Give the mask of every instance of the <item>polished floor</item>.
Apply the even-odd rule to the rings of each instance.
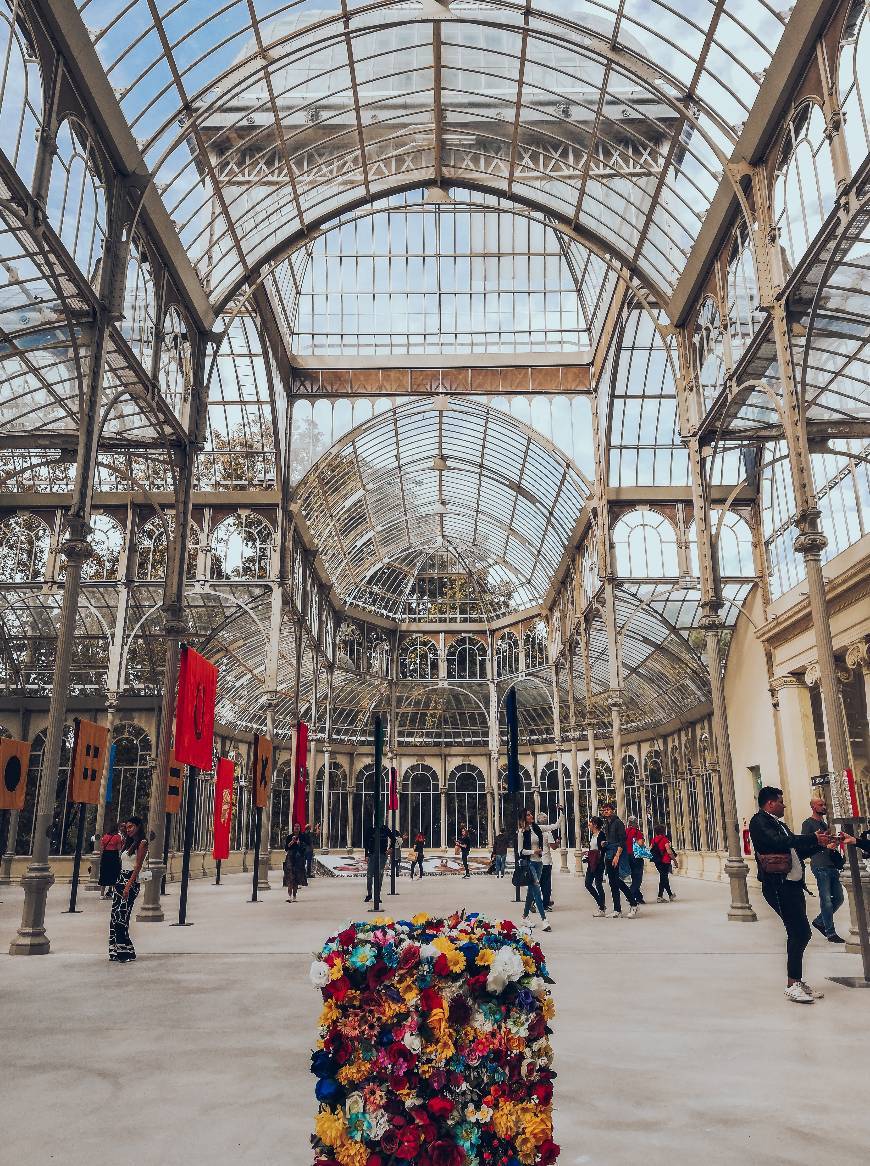
[[[248,876],[236,875],[218,888],[201,881],[191,884],[188,928],[136,924],[133,931],[140,958],[129,966],[110,965],[105,956],[108,907],[92,893],[82,894],[82,915],[62,914],[67,887],[54,887],[47,912],[53,954],[35,959],[0,957],[4,1083],[0,1096],[3,1160],[31,1165],[101,1166],[150,1161],[193,1166],[305,1166],[312,1161],[307,1142],[315,1106],[308,1064],[320,999],[306,980],[312,952],[326,935],[363,910],[361,885],[347,879],[316,879],[291,906],[278,886],[251,905]],[[592,919],[592,901],[575,878],[557,874],[553,933],[542,937],[555,979],[556,1119],[562,1166],[664,1166],[676,1162],[760,1166],[863,1161],[870,1138],[865,1078],[870,994],[824,983],[827,975],[859,972],[859,960],[813,936],[806,976],[827,992],[825,1001],[802,1007],[784,1001],[784,935],[752,883],[759,924],[727,924],[725,886],[678,878],[678,902],[647,906],[633,922]],[[395,911],[444,910],[461,906],[517,918],[509,883],[485,878],[434,877],[401,884]],[[22,890],[3,887],[0,914],[4,951],[19,917]],[[177,912],[177,886],[166,901]]]

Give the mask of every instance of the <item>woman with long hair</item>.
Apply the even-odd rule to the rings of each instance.
[[[104,833],[99,841],[100,853],[100,859],[98,873],[98,882],[100,889],[100,897],[108,899],[112,897],[112,891],[119,878],[121,869],[120,856],[120,851],[126,840],[123,834],[123,822],[115,830],[107,823]]]
[[[306,868],[306,842],[299,823],[294,823],[291,834],[286,838],[283,882],[287,890],[287,902],[296,902],[298,887],[307,885]]]
[[[129,962],[136,959],[136,953],[129,934],[129,924],[135,902],[140,890],[140,874],[148,849],[142,818],[133,815],[122,826],[122,844],[119,851],[120,871],[113,890],[109,932],[109,959],[114,962]]]
[[[551,932],[551,926],[547,918],[540,885],[542,867],[543,833],[534,819],[533,813],[529,810],[519,817],[517,825],[517,848],[519,864],[518,874],[523,877],[527,887],[527,891],[522,920],[528,920],[536,907],[541,918],[543,931]],[[535,927],[533,921],[528,926]]]

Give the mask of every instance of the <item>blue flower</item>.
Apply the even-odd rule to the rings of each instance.
[[[370,944],[366,943],[362,943],[354,946],[348,961],[351,966],[358,970],[362,970],[368,967],[374,963],[376,959],[376,953],[374,947]]]
[[[334,1078],[323,1078],[316,1083],[315,1094],[317,1100],[322,1103],[331,1104],[343,1100],[345,1090]]]
[[[325,1050],[316,1050],[312,1055],[311,1072],[320,1079],[333,1077],[338,1067],[332,1056]]]
[[[516,1004],[521,1008],[525,1010],[532,1010],[535,1006],[535,999],[531,991],[527,988],[522,988],[517,992],[516,999]]]

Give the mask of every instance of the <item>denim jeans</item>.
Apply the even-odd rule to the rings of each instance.
[[[494,872],[497,877],[503,877],[505,873],[507,858],[507,854],[497,854],[495,857],[495,863]]]
[[[540,889],[540,880],[542,868],[542,862],[529,861],[529,880],[523,916],[525,919],[536,907],[542,919],[546,919],[546,915]]]
[[[834,914],[844,902],[844,893],[841,882],[839,870],[832,868],[821,868],[813,871],[817,883],[819,894],[819,913],[814,922],[819,924],[827,936],[835,932]]]

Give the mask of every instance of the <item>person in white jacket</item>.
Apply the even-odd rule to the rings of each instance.
[[[559,828],[559,821],[549,823],[545,812],[540,812],[537,821],[542,833],[543,841],[542,853],[541,892],[545,908],[549,909],[553,908],[552,890],[553,852],[556,848],[555,834]],[[561,814],[562,808],[557,805],[557,814]]]

